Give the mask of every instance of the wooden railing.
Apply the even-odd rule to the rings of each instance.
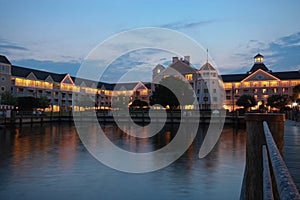
[[[284,114],[272,114],[250,113],[245,116],[247,137],[246,154],[246,164],[242,189],[240,199],[253,199],[257,200],[264,199],[300,199],[299,193],[283,159],[284,135],[284,124],[285,118]]]

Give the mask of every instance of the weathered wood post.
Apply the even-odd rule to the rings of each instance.
[[[258,200],[263,199],[263,173],[262,150],[262,145],[266,144],[263,127],[263,121],[266,121],[273,136],[275,142],[282,157],[283,157],[284,137],[284,127],[285,115],[277,113],[248,113],[245,115],[246,127],[246,134],[247,132],[246,141],[246,156],[245,181],[245,195],[246,199],[253,199]]]

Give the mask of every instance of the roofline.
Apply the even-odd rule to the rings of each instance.
[[[265,71],[261,69],[260,69],[256,70],[256,71],[252,73],[248,76],[242,80],[240,81],[243,82],[247,79],[253,76],[258,72],[259,72],[259,71],[264,73],[265,74],[269,75],[270,76],[278,81],[280,81],[280,79]]]

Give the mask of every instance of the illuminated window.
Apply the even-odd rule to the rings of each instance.
[[[266,87],[270,86],[269,85],[269,82],[265,81],[264,80],[261,84],[261,86]]]
[[[140,93],[140,95],[145,95],[143,96],[148,95],[148,91],[146,90],[141,90]]]
[[[225,88],[232,88],[232,84],[230,83],[224,83]]]
[[[240,87],[240,83],[235,83],[235,87],[237,88]]]
[[[80,87],[76,86],[74,86],[70,84],[61,83],[60,85],[60,89],[66,91],[80,92]]]
[[[281,84],[281,86],[288,86],[289,84],[289,82],[287,81],[282,81]]]
[[[20,78],[16,78],[15,81],[15,85],[17,86],[30,87],[39,88],[52,89],[53,87],[53,83],[46,82],[42,81],[25,79]]]
[[[257,57],[254,59],[255,63],[262,63],[264,60],[264,58],[259,56],[260,57]]]
[[[85,93],[96,94],[97,93],[97,89],[96,88],[92,88],[86,87],[84,88],[85,92]]]
[[[250,87],[250,82],[244,82],[243,85],[245,87]]]
[[[278,82],[276,81],[271,81],[270,84],[270,86],[274,86],[272,87],[277,86],[278,86]]]
[[[185,76],[186,80],[192,80],[193,77],[192,74],[186,74]]]
[[[161,71],[160,69],[157,69],[157,70],[158,75]]]
[[[266,93],[267,91],[267,89],[262,89],[262,93]]]

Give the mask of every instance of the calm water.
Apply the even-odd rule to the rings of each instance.
[[[230,127],[224,128],[219,141],[212,152],[205,159],[199,159],[197,156],[205,128],[200,128],[197,137],[194,142],[182,157],[168,167],[154,172],[143,174],[130,174],[121,172],[108,168],[92,157],[85,148],[78,137],[74,125],[66,124],[46,124],[41,128],[38,124],[33,127],[25,126],[11,130],[0,128],[0,199],[6,200],[11,199],[97,199],[165,199],[238,199],[241,187],[245,162],[245,131],[241,130],[237,133]],[[160,147],[171,141],[177,126],[166,126],[164,131],[141,145],[142,151]],[[125,135],[114,125],[106,125],[104,128],[108,136],[116,143],[125,144],[126,148],[135,147],[137,141]]]

